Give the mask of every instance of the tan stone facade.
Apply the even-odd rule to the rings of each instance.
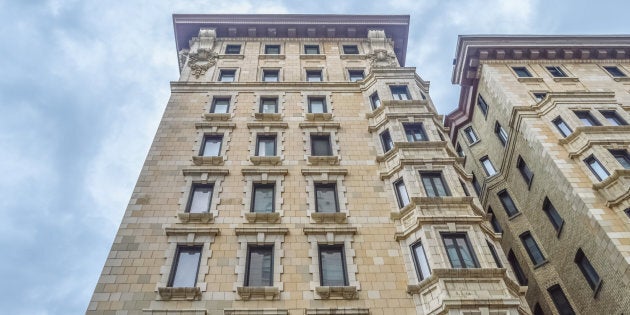
[[[171,84],[172,94],[87,312],[96,314],[530,314],[525,298],[526,287],[518,285],[500,246],[501,235],[493,232],[479,200],[472,194],[471,174],[464,169],[431,100],[428,83],[417,75],[414,68],[403,67],[409,16],[261,16],[179,15],[174,17],[181,73],[180,80]],[[320,73],[321,82],[307,82],[313,73]],[[197,211],[201,199],[205,211]]]
[[[481,203],[488,214],[493,216],[502,231],[500,241],[508,256],[513,255],[512,265],[519,265],[524,272],[521,284],[528,283],[527,300],[534,313],[543,314],[619,314],[630,312],[630,209],[630,177],[628,150],[630,146],[630,78],[630,38],[598,36],[590,37],[464,36],[459,39],[457,61],[452,81],[462,86],[460,108],[447,116],[446,125],[450,127],[452,141],[465,157],[464,170],[473,174],[479,185]],[[484,162],[487,157],[497,172],[487,171]],[[563,303],[560,289],[568,302]],[[512,199],[514,207],[509,204],[508,194]],[[469,134],[473,129],[477,139]]]

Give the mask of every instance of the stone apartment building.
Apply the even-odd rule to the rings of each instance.
[[[527,299],[535,314],[630,314],[630,159],[628,151],[630,144],[630,36],[459,36],[452,82],[461,86],[460,106],[446,117],[445,122],[458,155],[464,159],[464,172],[473,176],[472,182],[496,233],[501,233],[501,243],[520,284],[528,286]]]
[[[431,100],[428,83],[405,63],[409,16],[308,15],[177,15],[173,17],[181,78],[171,83],[171,96],[86,313],[91,314],[312,314],[480,314],[530,314],[525,298],[527,287],[518,283],[502,247],[510,233],[494,231],[482,204],[474,194],[473,172],[481,184],[483,176],[459,155],[447,136],[459,128],[446,129]],[[614,243],[619,226],[611,216],[628,201],[618,202],[606,209],[603,197],[588,197],[589,205],[597,201],[598,209],[588,212],[611,224],[583,226],[597,234],[598,242],[611,242],[604,253],[584,245],[582,249],[604,280],[599,297],[608,301],[614,298],[613,286],[622,286],[625,278],[612,279],[617,261],[601,259],[594,255],[621,255],[623,245]],[[597,92],[587,97],[603,102],[623,119],[627,116],[613,92]],[[610,179],[598,190],[611,192],[624,173],[610,167]],[[492,94],[488,94],[490,118],[503,113]],[[579,226],[565,215],[564,238]],[[545,257],[550,257],[549,277],[556,277],[555,258],[548,249]],[[537,175],[531,189],[543,184],[529,154],[525,158]],[[566,139],[568,147],[584,142],[581,136]],[[560,192],[549,197],[562,212]],[[573,162],[583,181],[592,179]],[[597,153],[599,159],[608,166],[616,162]],[[603,126],[592,135],[611,134]],[[627,139],[618,134],[615,149]],[[493,161],[501,171],[500,159],[492,153]],[[625,84],[611,79],[602,86]],[[545,237],[532,227],[536,241]],[[579,296],[569,295],[576,308]],[[507,129],[510,125],[506,118],[501,119]],[[571,198],[575,205],[584,199]],[[537,136],[532,128],[527,137]],[[579,208],[585,218],[588,209]]]

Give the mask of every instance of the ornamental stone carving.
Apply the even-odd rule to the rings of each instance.
[[[368,59],[370,60],[371,65],[373,68],[386,67],[393,67],[397,66],[396,57],[393,53],[386,50],[381,49],[377,49],[368,55]]]
[[[204,49],[200,49],[195,53],[193,53],[188,56],[188,65],[191,70],[191,74],[198,78],[206,73],[209,68],[215,65],[218,58],[218,54]]]

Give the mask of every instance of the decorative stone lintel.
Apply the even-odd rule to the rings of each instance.
[[[270,286],[261,286],[259,287],[237,287],[237,292],[242,299],[247,301],[252,299],[259,300],[274,300],[279,298],[279,288]]]
[[[258,60],[283,60],[287,57],[283,54],[260,54],[258,58],[260,59]]]
[[[280,156],[250,156],[249,158],[253,165],[278,165],[282,164],[282,160]]]
[[[244,59],[245,56],[242,54],[220,54],[219,57],[219,59],[234,59],[239,60]]]
[[[285,235],[289,232],[288,228],[274,227],[243,227],[239,228],[234,228],[236,236],[241,235],[256,235],[260,233],[267,234],[280,234]]]
[[[458,279],[478,279],[499,278],[508,279],[505,268],[437,268],[432,270],[431,275],[423,280],[419,283],[414,285],[408,285],[407,290],[407,294],[418,294],[432,285],[436,283],[441,279],[449,278]]]
[[[319,128],[326,129],[339,129],[340,127],[340,123],[336,122],[301,122],[303,123],[299,123],[299,127],[302,128],[316,128],[321,129]]]
[[[478,224],[483,222],[483,217],[479,216],[418,216],[415,221],[415,223],[412,222],[405,232],[396,232],[394,235],[394,239],[398,241],[406,239],[416,230],[423,225],[432,225],[453,223],[458,224]]]
[[[229,113],[205,113],[203,116],[205,120],[210,121],[227,121],[231,119],[231,114]]]
[[[353,299],[358,299],[358,294],[356,286],[319,286],[315,288],[316,293],[323,299],[339,298],[348,300]]]
[[[410,149],[441,148],[447,148],[448,146],[447,141],[416,141],[414,142],[394,142],[393,148],[384,154],[376,157],[377,162],[383,162],[389,160],[395,156],[402,149]]]
[[[195,222],[208,223],[213,221],[214,217],[214,215],[210,212],[204,212],[202,213],[179,213],[178,216],[181,222],[186,223]]]
[[[382,106],[387,107],[398,107],[415,106],[419,106],[428,104],[428,100],[420,100],[415,99],[411,100],[382,100]]]
[[[249,129],[259,129],[272,128],[287,129],[288,127],[288,123],[284,122],[265,120],[266,121],[253,122],[247,123],[248,130]],[[272,114],[275,115],[277,114]]]
[[[368,308],[313,308],[305,310],[305,315],[369,315],[370,313]]]
[[[186,226],[176,225],[174,226],[170,226],[165,228],[165,232],[167,236],[180,235],[187,235],[191,234],[202,235],[208,235],[215,236],[219,234],[219,228],[201,227],[192,227]]]
[[[335,234],[348,234],[353,235],[357,234],[357,228],[355,227],[304,227],[303,230],[304,234],[308,235],[311,234],[326,234],[330,233]]]
[[[255,113],[254,116],[255,119],[265,121],[278,121],[282,120],[282,115],[279,113]],[[283,127],[286,128],[289,126],[287,124],[287,127]],[[249,123],[248,126],[249,128]]]
[[[201,289],[198,287],[158,287],[158,293],[162,300],[199,300],[201,297]]]
[[[195,123],[195,128],[200,129],[208,128],[206,129],[208,129],[216,127],[217,128],[228,128],[232,129],[236,127],[235,123],[219,121],[213,121],[215,120],[212,121]]]
[[[517,78],[517,81],[521,83],[537,83],[544,82],[543,78],[539,77],[521,77]]]
[[[362,60],[367,59],[367,55],[363,54],[341,54],[340,57],[341,60]]]
[[[225,176],[229,175],[229,170],[227,169],[211,168],[187,168],[182,170],[183,175],[186,176],[196,176],[206,174],[209,176]]]
[[[310,168],[306,169],[302,169],[301,171],[302,175],[307,176],[319,175],[323,174],[334,175],[347,175],[348,171],[347,169],[329,168]]]
[[[326,60],[326,55],[324,54],[301,54],[299,57],[300,59],[305,60]]]
[[[608,178],[598,183],[593,184],[593,188],[601,193],[607,201],[606,205],[610,207],[615,206],[630,197],[630,169],[616,169]]]
[[[278,212],[263,213],[251,212],[250,212],[245,214],[245,216],[246,220],[250,223],[258,223],[262,222],[269,223],[278,223],[280,220],[280,216]]]
[[[339,163],[339,156],[308,156],[307,160],[310,165],[338,165]]]
[[[613,80],[617,82],[630,82],[630,77],[614,77]]]
[[[333,116],[332,113],[307,113],[305,117],[307,121],[331,121]]]
[[[311,214],[311,218],[317,223],[345,223],[347,219],[347,214],[343,212],[325,213],[319,212],[315,212]]]
[[[288,310],[284,309],[278,309],[266,308],[264,309],[224,309],[224,315],[289,315]]]
[[[579,82],[579,78],[575,77],[555,77],[553,78],[554,82]]]
[[[224,160],[223,156],[194,156],[193,155],[192,160],[195,165],[222,165],[224,164]]]
[[[247,176],[252,175],[261,175],[265,174],[270,175],[287,175],[288,173],[288,169],[284,168],[275,168],[271,169],[267,168],[245,168],[241,170],[242,174]]]

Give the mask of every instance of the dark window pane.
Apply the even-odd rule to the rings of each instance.
[[[473,173],[472,185],[473,183],[473,188],[474,188],[477,195],[478,196],[480,196],[481,191],[481,187],[475,175]]]
[[[585,126],[597,126],[602,125],[587,111],[573,111],[576,115]]]
[[[538,265],[544,262],[545,258],[540,250],[540,249],[532,236],[529,232],[526,232],[522,234],[521,233],[520,237],[523,244],[534,265]]]
[[[278,112],[277,99],[275,98],[263,98],[262,100],[261,98],[260,112],[263,113],[276,113]]]
[[[510,264],[516,276],[518,281],[521,286],[526,286],[528,282],[528,280],[525,274],[513,252],[510,250],[508,254],[508,261]]]
[[[242,45],[227,45],[226,47],[225,54],[240,54],[241,46]]]
[[[322,74],[321,70],[307,70],[306,73],[308,82],[321,82],[322,80]]]
[[[363,79],[364,78],[364,74],[363,70],[350,70],[348,71],[349,75],[349,78],[351,82],[355,82]]]
[[[548,93],[541,92],[540,92],[533,93],[534,96],[537,101],[539,102],[545,99],[545,98],[547,94]]]
[[[464,129],[465,134],[470,144],[475,143],[479,140],[477,136],[472,127],[468,127]]]
[[[499,268],[503,268],[503,266],[497,252],[495,247],[490,241],[486,240],[486,241],[496,265]]]
[[[332,150],[330,140],[330,135],[324,135],[322,136],[311,136],[311,146],[312,152],[311,152],[313,156],[332,156]]]
[[[408,91],[407,86],[390,86],[390,89],[394,100],[410,100],[411,98]]]
[[[312,113],[325,113],[327,112],[326,103],[324,98],[316,97],[312,98],[308,99],[309,108],[309,112]]]
[[[591,156],[584,160],[584,161],[592,172],[596,177],[597,179],[601,181],[609,177],[609,173],[608,172],[603,166],[595,157],[591,155]]]
[[[265,54],[280,54],[280,45],[265,45]]]
[[[211,112],[214,113],[228,113],[230,99],[228,98],[215,98],[212,105]]]
[[[497,172],[489,158],[486,156],[485,156],[480,159],[480,161],[487,176],[493,176],[497,174]]]
[[[200,259],[201,257],[201,247],[197,246],[179,246],[177,249],[176,256],[174,259],[174,265],[171,274],[171,278],[168,287],[195,287],[196,283]]]
[[[245,286],[273,286],[273,246],[250,246],[248,249],[248,254],[246,272]]]
[[[380,107],[381,104],[380,99],[377,93],[378,92],[373,92],[375,93],[371,94],[370,99],[371,105],[373,110],[379,107]]]
[[[524,67],[512,67],[512,68],[519,78],[520,77],[532,77],[531,73]]]
[[[203,213],[208,212],[211,203],[211,199],[213,191],[213,185],[193,185],[189,205],[187,212],[192,213]]]
[[[274,191],[275,186],[266,184],[254,184],[252,212],[256,212],[265,213],[274,212]]]
[[[507,133],[498,122],[495,122],[495,127],[494,131],[499,140],[504,147],[507,143],[508,139],[508,135]]]
[[[553,77],[567,77],[566,73],[558,66],[547,66],[546,68],[550,73]]]
[[[319,248],[321,286],[347,286],[347,279],[344,255],[343,250],[343,246],[339,245],[328,246],[320,245]]]
[[[552,286],[547,289],[551,297],[554,304],[560,315],[576,315],[572,308],[568,300],[562,290],[560,286],[556,284],[556,285]]]
[[[204,156],[219,156],[222,142],[222,136],[205,136],[202,150],[201,155]]]
[[[346,54],[359,54],[358,47],[357,45],[343,45],[343,53]]]
[[[543,210],[546,214],[553,226],[556,231],[559,231],[562,226],[563,226],[564,222],[557,210],[549,200],[546,197],[543,203]]]
[[[600,112],[606,119],[610,125],[617,126],[627,125],[627,122],[620,117],[615,111],[600,111]]]
[[[259,136],[258,139],[258,143],[256,151],[256,155],[259,156],[275,156],[276,154],[276,137],[274,136]]]
[[[533,315],[545,315],[541,307],[538,303],[536,303],[533,311]]]
[[[383,146],[383,151],[386,152],[390,151],[393,148],[394,144],[388,130],[387,130],[380,134],[381,141]]]
[[[589,285],[593,290],[597,289],[600,283],[600,277],[582,250],[578,248],[574,261],[577,265],[587,281]]]
[[[339,212],[337,199],[336,184],[315,184],[316,202],[316,212],[331,213]]]
[[[320,53],[318,45],[305,45],[304,48],[304,53],[307,54],[318,54]]]
[[[415,123],[411,124],[403,124],[403,126],[408,142],[426,141],[428,140],[422,124],[420,123]]]
[[[523,159],[522,159],[520,155],[517,160],[517,168],[518,168],[521,175],[525,181],[528,185],[528,186],[531,185],[532,180],[534,175],[532,171],[529,168]]]
[[[278,82],[279,80],[279,70],[263,70],[263,81],[268,82]]]
[[[399,207],[402,208],[409,204],[410,200],[404,181],[400,179],[394,183],[395,191],[396,191],[396,195]]]
[[[411,246],[415,265],[418,276],[420,281],[428,277],[431,273],[426,255],[421,242],[418,242]]]
[[[553,122],[562,135],[565,137],[569,136],[572,132],[572,131],[564,121],[559,117],[557,117],[557,118],[553,120]]]
[[[487,104],[481,95],[478,95],[477,104],[484,116],[487,116],[488,109],[488,105]]]
[[[447,187],[443,180],[441,173],[421,173],[422,180],[427,196],[432,197],[439,197],[450,196],[450,192],[449,192]]]
[[[511,197],[507,191],[503,190],[498,193],[498,196],[506,212],[510,217],[518,213],[519,211],[515,205]]]
[[[621,71],[618,67],[614,66],[605,66],[604,69],[610,73],[613,77],[626,77],[626,74]]]
[[[479,268],[475,257],[467,238],[466,234],[456,233],[454,234],[442,234],[443,242],[452,267],[455,268]]]
[[[629,155],[627,150],[609,150],[610,152],[624,169],[630,169],[630,155]]]
[[[494,231],[497,233],[501,233],[503,232],[501,227],[496,216],[493,211],[491,207],[489,207],[488,210],[488,214],[491,214],[491,217],[490,222],[492,226]]]
[[[233,82],[235,79],[235,70],[228,70],[222,69],[224,70],[220,70],[219,79],[219,81],[224,82]]]

